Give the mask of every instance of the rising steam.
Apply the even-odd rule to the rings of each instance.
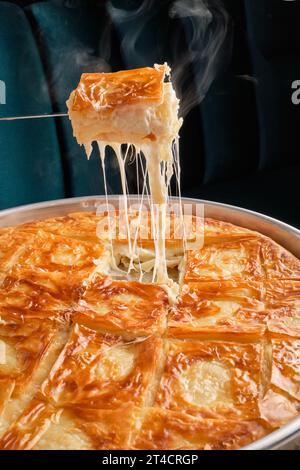
[[[130,57],[130,68],[133,68],[153,65],[153,58],[147,57],[144,50],[139,50],[141,36],[145,33],[147,26],[153,17],[157,15],[159,10],[166,2],[166,0],[156,1],[158,0],[143,0],[139,6],[135,9],[131,8],[127,9],[122,9],[113,5],[113,0],[107,3],[108,12],[110,16],[122,35],[121,44],[121,49],[126,63],[126,57]],[[154,44],[156,39],[153,34],[153,43],[149,46],[153,49],[155,48]],[[157,58],[156,62],[159,62],[159,58]]]
[[[221,1],[222,0],[176,0],[172,2],[164,0],[157,1],[145,0],[136,8],[124,9],[114,6],[112,0],[108,5],[108,10],[111,17],[121,35],[121,47],[125,60],[126,65],[130,67],[139,67],[153,64],[153,61],[157,62],[168,61],[172,68],[172,78],[178,95],[181,100],[181,115],[185,116],[193,107],[202,101],[214,80],[222,68],[226,66],[231,57],[231,41],[232,35],[231,20]],[[159,28],[155,31],[155,22],[149,25],[154,16],[159,17],[160,13],[163,19],[167,15],[169,19],[163,27],[168,38],[169,45],[162,43]],[[179,18],[183,29],[172,29],[172,21],[177,23]],[[148,41],[152,42],[146,52],[141,45]],[[142,42],[142,37],[147,29],[147,39]],[[126,57],[130,57],[130,64],[126,63]],[[166,49],[170,50],[166,57]],[[185,41],[187,46],[182,46]]]
[[[170,14],[171,18],[180,18],[183,23],[188,46],[188,50],[178,58],[173,66],[174,70],[173,78],[179,95],[182,102],[181,112],[184,117],[192,108],[203,100],[211,85],[221,69],[225,67],[231,57],[232,42],[231,27],[231,20],[228,14],[220,0],[176,0],[170,10]],[[190,84],[184,91],[182,86],[186,81],[185,75],[190,66],[195,77],[195,84]]]

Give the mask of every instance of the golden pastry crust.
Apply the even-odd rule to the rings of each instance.
[[[26,321],[32,319],[37,319],[42,321],[47,320],[68,324],[70,317],[71,311],[69,303],[53,296],[41,286],[30,281],[30,279],[17,279],[7,275],[4,280],[0,293],[0,318],[8,316],[17,320]]]
[[[165,74],[169,74],[169,67],[165,64],[126,71],[111,73],[101,73],[83,74],[77,88],[71,94],[67,102],[70,119],[72,123],[74,135],[79,144],[83,144],[90,154],[92,141],[113,142],[113,144],[130,142],[139,145],[155,142],[162,146],[166,141],[170,144],[177,135],[183,121],[177,117],[178,100],[170,82],[164,83]]]
[[[39,229],[36,234],[27,245],[22,254],[19,256],[17,261],[8,273],[9,278],[20,280],[24,280],[47,291],[52,295],[58,297],[62,300],[78,299],[83,287],[83,282],[87,280],[93,273],[96,268],[95,262],[103,256],[104,252],[104,248],[101,242],[92,244],[86,241],[63,237]]]
[[[67,409],[59,409],[42,400],[34,399],[24,411],[18,420],[0,439],[0,450],[111,450],[128,449],[137,432],[137,425],[141,410],[129,405],[113,410],[81,408]]]
[[[266,283],[266,305],[269,311],[268,322],[268,329],[274,333],[285,334],[291,336],[300,337],[300,282],[292,280],[268,280]]]
[[[6,404],[11,397],[15,386],[15,381],[9,377],[0,377],[0,414],[2,414]]]
[[[259,417],[259,398],[260,376],[262,357],[262,345],[258,343],[247,343],[208,341],[169,341],[166,360],[163,373],[160,381],[155,401],[156,405],[165,409],[177,411],[181,410],[189,414],[205,418],[212,418],[255,419]]]
[[[93,244],[82,241],[70,239],[39,230],[30,243],[19,258],[17,264],[23,269],[34,270],[38,271],[47,269],[50,272],[69,272],[71,276],[79,273],[86,277],[92,272],[95,265],[94,261],[100,258],[103,252],[103,246],[101,242]],[[34,249],[38,246],[38,250]]]
[[[187,259],[185,271],[184,281],[212,281],[223,280],[258,281],[264,279],[264,272],[260,254],[262,242],[262,238],[254,238],[247,240],[239,240],[206,245],[201,249],[187,252]]]
[[[300,401],[300,340],[291,338],[281,337],[277,338],[275,337],[271,339],[272,353],[272,360],[271,383],[288,394],[290,396]]]
[[[300,298],[300,282],[292,280],[283,280],[274,279],[270,280],[267,280],[265,284],[266,294],[266,303],[270,308],[295,305],[299,304]]]
[[[36,234],[38,230],[69,238],[73,238],[94,243],[98,242],[101,243],[101,239],[97,235],[97,225],[102,222],[105,215],[98,215],[94,212],[81,212],[77,213],[71,213],[65,216],[46,219],[41,221],[29,222],[20,226],[23,232],[28,232],[34,234]]]
[[[128,342],[119,337],[106,334],[102,334],[88,328],[76,324],[68,341],[53,367],[47,380],[42,385],[41,392],[44,398],[61,407],[82,407],[104,409],[114,409],[120,407],[125,403],[131,403],[136,406],[142,405],[146,398],[146,394],[155,376],[157,362],[160,360],[162,349],[162,339],[153,337],[143,338]],[[64,370],[68,370],[68,375],[64,374]]]
[[[205,244],[208,244],[222,242],[230,242],[234,240],[239,241],[250,239],[257,237],[262,237],[259,233],[246,229],[247,228],[237,226],[227,222],[222,221],[209,218],[205,218],[203,223],[204,227],[204,234]]]
[[[3,229],[0,233],[0,287],[5,275],[5,274],[14,264],[18,259],[25,247],[32,237],[31,234],[27,234],[15,229],[11,228],[12,229]]]
[[[40,438],[34,444],[31,450],[93,450],[94,448],[93,444],[87,433],[85,433],[81,426],[83,420],[76,419],[76,417],[72,410],[66,409],[56,409],[55,419],[51,421],[50,425],[42,432]],[[92,426],[96,424],[87,421],[85,422]]]
[[[135,449],[149,449],[154,450],[161,449],[180,450],[184,449],[197,450],[225,450],[236,449],[262,437],[270,430],[266,424],[261,421],[243,421],[211,419],[198,419],[179,411],[166,411],[159,408],[150,408],[146,416],[141,431],[135,443]]]
[[[268,370],[264,385],[264,392],[260,404],[260,412],[262,417],[275,427],[281,426],[298,415],[300,411],[300,382],[299,378],[300,356],[300,340],[296,338],[291,338],[285,335],[274,335],[271,331],[271,336],[265,347],[265,359],[268,364]]]
[[[120,281],[111,279],[100,275],[96,275],[82,295],[77,308],[72,317],[75,322],[83,324],[93,329],[107,331],[113,333],[126,335],[128,337],[146,336],[153,334],[163,334],[166,326],[166,317],[168,302],[168,298],[166,293],[161,287],[151,284],[144,284],[132,281]]]
[[[81,75],[80,83],[74,92],[71,109],[75,111],[92,110],[99,111],[100,108],[104,108],[108,111],[120,106],[143,103],[149,104],[161,104],[163,95],[163,83],[166,71],[166,66],[160,65],[153,68],[149,67],[122,71],[111,73],[85,73]]]
[[[180,338],[193,337],[200,337],[207,336],[224,338],[228,336],[240,336],[251,335],[258,337],[264,334],[265,328],[265,319],[266,315],[264,297],[264,286],[262,282],[213,281],[211,282],[191,282],[183,285],[181,291],[178,303],[170,308],[168,320],[168,335]]]
[[[56,328],[50,322],[42,322],[34,320],[24,322],[5,315],[1,311],[0,332],[0,395],[1,399],[0,406],[2,412],[9,399],[17,399],[30,382],[34,373],[40,364],[56,334]]]

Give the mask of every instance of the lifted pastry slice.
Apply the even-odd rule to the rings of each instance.
[[[80,145],[84,145],[89,155],[91,149],[90,145],[92,141],[112,142],[121,144],[130,142],[136,145],[141,145],[157,141],[162,144],[171,142],[177,136],[182,121],[177,117],[178,103],[175,92],[170,82],[164,82],[165,77],[170,71],[168,65],[164,64],[151,67],[108,73],[83,73],[77,88],[71,94],[67,103],[75,137]]]
[[[178,152],[178,133],[183,120],[178,117],[179,102],[171,82],[164,82],[165,76],[170,74],[170,69],[166,64],[132,70],[109,73],[83,74],[78,86],[71,94],[67,104],[74,134],[79,144],[84,145],[88,158],[91,153],[93,140],[98,143],[103,170],[105,191],[107,195],[105,168],[105,149],[108,144],[114,149],[119,164],[126,217],[126,229],[129,225],[127,210],[127,182],[125,168],[126,156],[122,156],[121,144],[127,144],[127,150],[131,144],[135,149],[137,155],[143,154],[146,161],[146,169],[145,184],[148,176],[149,186],[152,201],[157,207],[151,209],[151,218],[157,238],[155,253],[155,279],[158,284],[164,285],[170,288],[173,284],[168,275],[165,251],[165,232],[166,210],[171,179],[173,175],[173,166],[177,167],[177,179],[179,179],[179,159],[174,157]],[[129,250],[131,261],[134,257],[134,253],[129,243]]]
[[[163,354],[163,340],[157,337],[139,338],[133,341],[125,341],[121,337],[99,333],[89,328],[75,324],[69,339],[53,367],[48,377],[41,386],[41,394],[42,398],[58,407],[94,409],[116,409],[122,407],[124,403],[138,407],[143,406],[146,401],[156,376],[157,364],[161,362]]]

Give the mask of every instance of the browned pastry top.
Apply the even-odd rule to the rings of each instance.
[[[128,105],[142,103],[159,104],[162,100],[163,88],[163,84],[165,73],[165,67],[162,65],[154,67],[149,67],[115,72],[113,73],[86,73],[82,74],[79,84],[75,91],[71,110],[78,111],[93,109],[97,111],[101,108],[102,111],[105,107],[109,111],[120,105]]]

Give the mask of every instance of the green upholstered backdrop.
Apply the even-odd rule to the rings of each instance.
[[[0,208],[8,207],[37,201],[65,197],[64,182],[59,144],[54,120],[41,120],[36,122],[28,121],[0,122]],[[1,20],[0,35],[0,75],[6,86],[6,105],[0,105],[0,116],[20,115],[52,112],[52,106],[46,81],[40,57],[32,31],[25,14],[19,7],[5,2],[0,2],[0,16]]]
[[[113,47],[112,43],[114,39],[112,30],[109,24],[110,20],[106,12],[105,5],[85,7],[70,8],[60,5],[55,2],[44,2],[31,5],[26,10],[33,29],[41,55],[54,108],[58,112],[66,112],[66,101],[71,91],[76,87],[83,72],[96,71],[109,71],[111,67],[117,69],[121,66],[117,47]],[[103,178],[96,149],[88,162],[86,159],[84,149],[78,145],[73,137],[70,123],[67,117],[56,120],[57,131],[60,139],[62,164],[65,170],[66,192],[68,196],[77,196],[103,193]],[[109,182],[112,191],[120,192],[118,171],[112,152],[107,160],[108,170],[110,174]]]

